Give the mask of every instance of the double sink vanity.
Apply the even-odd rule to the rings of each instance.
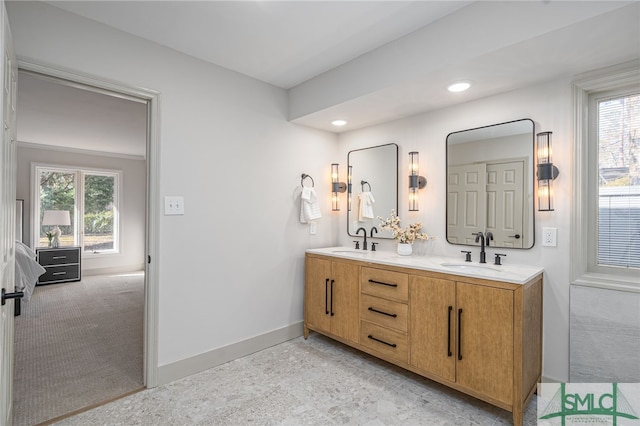
[[[354,250],[351,246],[307,250],[305,262],[304,337],[312,330],[430,379],[512,412],[514,425],[522,425],[524,409],[541,379],[542,359],[542,325],[543,269],[501,263],[499,253],[493,263],[477,263],[437,256],[400,256],[393,252]],[[534,123],[530,118],[451,133],[447,136],[446,205],[446,240],[450,244],[481,247],[481,262],[484,258],[484,237],[490,235],[491,247],[505,249],[529,249],[534,246]],[[350,151],[348,155],[349,181],[347,196],[355,202],[358,191],[375,193],[376,211],[384,215],[398,210],[398,145],[388,144]],[[376,225],[353,209],[346,212],[348,236],[356,237],[360,228],[369,229]],[[391,231],[381,229],[376,238],[393,238]]]
[[[469,263],[452,258],[429,256],[400,256],[392,252],[355,250],[349,246],[307,250],[305,261],[304,337],[312,330],[391,363],[512,412],[514,425],[523,425],[523,411],[541,379],[542,349],[542,269],[524,266]]]

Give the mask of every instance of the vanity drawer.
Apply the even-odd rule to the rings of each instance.
[[[407,332],[408,328],[408,309],[406,304],[364,294],[362,294],[360,300],[360,318],[367,321],[390,328],[396,329],[403,332]]]
[[[377,352],[385,355],[394,359],[405,363],[408,362],[408,341],[407,334],[391,330],[364,320],[361,321],[360,344]]]
[[[367,294],[402,302],[408,302],[408,274],[366,267],[363,267],[361,271],[361,292]]]

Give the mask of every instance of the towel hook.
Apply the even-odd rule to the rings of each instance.
[[[365,191],[364,186],[364,185],[368,185],[369,187],[369,192],[371,192],[371,186],[369,182],[362,180],[361,183],[361,187],[363,192]]]
[[[307,178],[311,179],[312,185],[313,188],[315,185],[315,183],[313,179],[310,175],[303,173],[301,176],[301,185],[304,189],[304,180]]]

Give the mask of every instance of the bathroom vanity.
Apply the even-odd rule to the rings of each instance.
[[[305,265],[304,338],[312,330],[445,385],[512,412],[514,425],[523,425],[523,411],[541,379],[542,355],[542,269],[523,266],[468,263],[450,258],[426,256],[402,256],[389,252],[368,252],[342,247],[306,250]]]

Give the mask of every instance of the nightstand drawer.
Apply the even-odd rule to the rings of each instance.
[[[79,269],[78,264],[74,265],[51,266],[45,267],[46,271],[44,274],[39,277],[39,283],[51,283],[61,281],[75,281],[80,280]]]
[[[42,249],[38,251],[38,259],[39,263],[43,266],[68,264],[79,263],[79,256],[80,254],[78,249],[63,249],[59,248],[54,250],[42,250]]]

